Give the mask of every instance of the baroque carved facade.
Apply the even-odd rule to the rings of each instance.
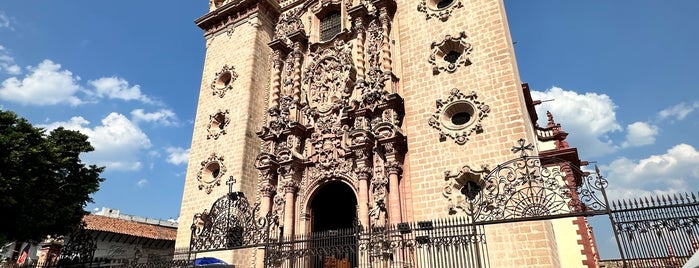
[[[350,205],[352,211],[341,210],[361,226],[374,227],[463,216],[465,192],[485,187],[486,166],[494,167],[511,159],[510,146],[519,139],[546,141],[537,135],[536,117],[528,90],[522,88],[517,70],[502,1],[424,0],[210,0],[208,13],[194,22],[203,30],[207,50],[182,207],[181,219],[201,218],[208,206],[228,191],[238,193],[259,204],[259,215],[269,217],[273,230],[286,236],[301,235],[316,231],[314,211],[319,194],[335,184],[348,190],[354,201],[326,199],[320,201]],[[566,249],[564,237],[578,225],[555,227],[549,222],[520,223],[521,230],[536,230],[536,236],[515,249],[510,242],[519,231],[511,233],[510,225],[494,225],[487,228],[490,254],[503,257],[492,261],[493,267],[568,267],[579,259],[557,256]],[[235,251],[235,265],[262,267],[261,251]],[[535,248],[552,256],[531,265],[516,262]],[[179,228],[177,246],[186,247],[193,232],[187,228]],[[232,182],[226,187],[221,186],[222,180]],[[461,168],[459,173],[444,173]]]
[[[389,39],[395,3],[391,1],[364,2],[354,5],[348,1],[320,1],[285,12],[279,17],[270,46],[272,50],[270,97],[267,122],[257,134],[265,143],[258,158],[257,167],[261,171],[260,190],[265,191],[262,202],[270,203],[270,210],[279,220],[285,217],[279,213],[299,214],[307,218],[311,193],[329,181],[338,181],[349,185],[358,197],[357,219],[367,227],[378,220],[378,213],[370,220],[370,208],[377,209],[387,203],[399,203],[398,184],[406,146],[406,138],[401,129],[402,118],[405,113],[401,96],[396,92],[394,84],[399,79],[392,71],[391,43]],[[317,40],[318,36],[306,35],[306,28],[316,28],[320,14],[341,10],[341,28],[330,40]],[[283,210],[289,202],[296,204],[291,209],[300,208],[299,212],[287,212]],[[394,211],[393,222],[401,222],[400,211]],[[292,234],[292,228],[286,228],[288,234]],[[282,226],[294,223],[279,222]],[[304,20],[312,22],[304,25]]]

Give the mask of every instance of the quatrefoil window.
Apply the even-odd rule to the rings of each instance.
[[[465,41],[467,37],[464,31],[457,36],[446,35],[444,40],[437,42],[433,42],[431,46],[432,52],[429,58],[428,62],[433,65],[433,74],[438,74],[441,72],[447,72],[452,73],[456,71],[458,67],[467,66],[471,64],[469,57],[472,50],[471,44]]]
[[[232,89],[232,83],[237,79],[238,75],[235,71],[234,67],[226,65],[224,65],[220,72],[216,72],[214,80],[211,85],[213,95],[217,95],[222,98],[223,98],[225,94],[228,90]]]

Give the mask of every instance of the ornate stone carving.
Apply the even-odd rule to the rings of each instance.
[[[390,161],[385,164],[386,173],[390,175],[400,175],[402,172],[402,164],[396,161]]]
[[[480,170],[473,169],[467,165],[461,168],[458,172],[454,173],[450,171],[445,171],[445,179],[446,183],[442,193],[447,200],[449,214],[456,214],[459,210],[468,212],[468,207],[466,202],[466,198],[471,198],[472,200],[484,186],[483,178],[491,172],[486,165],[483,165]]]
[[[275,135],[279,136],[283,131],[289,128],[290,118],[290,110],[292,106],[293,102],[292,98],[289,96],[285,96],[280,98],[278,107],[273,107],[268,110],[270,117],[269,126],[268,131]]]
[[[309,161],[315,165],[308,168],[307,171],[308,176],[311,181],[322,179],[329,179],[335,177],[344,177],[348,175],[352,172],[353,162],[345,159],[346,152],[341,143],[342,143],[340,139],[325,139],[313,144],[315,153],[311,157]]]
[[[351,49],[351,44],[345,42],[341,40],[336,40],[333,47],[323,49],[319,52],[312,52],[310,55],[310,64],[305,72],[305,76],[304,83],[308,85],[308,99],[309,105],[313,108],[317,108],[319,112],[323,113],[327,112],[337,103],[345,104],[352,91],[350,86],[354,77],[354,72]]]
[[[279,227],[283,226],[283,221],[278,220],[282,218],[283,218],[284,213],[284,209],[286,201],[283,192],[284,191],[278,190],[277,194],[274,196],[273,201],[273,207],[272,211],[273,219],[277,222],[275,222]]]
[[[260,184],[259,190],[263,197],[272,197],[276,192],[276,187],[270,183],[268,182],[264,182]]]
[[[211,153],[210,157],[200,163],[201,166],[199,171],[197,172],[196,177],[199,182],[198,186],[199,190],[205,190],[206,194],[210,194],[215,186],[220,186],[221,182],[221,178],[226,174],[227,169],[223,163],[224,159],[224,156],[219,156],[215,153]]]
[[[377,226],[384,226],[387,222],[387,211],[384,199],[382,196],[381,198],[375,199],[369,210],[369,215],[372,220],[371,227]]]
[[[228,90],[232,89],[233,82],[237,79],[238,75],[235,71],[235,68],[232,66],[224,65],[220,71],[216,73],[211,86],[213,95],[217,95],[221,98],[223,98],[225,94]]]
[[[442,21],[447,21],[451,15],[453,11],[464,6],[460,0],[420,0],[418,5],[417,10],[426,14],[426,19],[434,18],[438,18]]]
[[[285,193],[296,193],[299,187],[299,183],[294,179],[288,178],[290,179],[286,179],[281,182],[282,185],[281,186]]]
[[[219,109],[216,113],[209,116],[209,123],[207,126],[207,139],[218,139],[222,135],[226,135],[226,128],[230,122],[229,110],[227,109],[223,111]]]
[[[489,106],[477,100],[477,96],[474,91],[467,95],[462,93],[456,88],[451,90],[449,97],[445,100],[439,99],[436,102],[436,111],[429,120],[428,124],[439,131],[440,136],[440,140],[444,140],[448,137],[452,138],[457,144],[462,145],[466,143],[472,133],[479,133],[483,131],[481,121],[486,117],[490,110]]]
[[[433,42],[431,45],[432,52],[428,60],[429,63],[433,65],[433,73],[438,74],[441,72],[447,72],[452,73],[456,71],[458,67],[471,65],[471,62],[469,56],[472,50],[471,44],[466,42],[466,36],[465,32],[460,32],[458,36],[446,35],[442,41],[438,42]]]
[[[295,8],[297,9],[287,11],[280,16],[278,21],[275,27],[274,35],[274,39],[285,39],[288,34],[295,32],[300,30],[305,33],[304,27],[299,15],[301,8]]]

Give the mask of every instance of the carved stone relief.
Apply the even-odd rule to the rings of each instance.
[[[338,103],[346,104],[347,99],[350,95],[352,90],[351,83],[353,79],[354,72],[351,49],[352,50],[351,44],[339,40],[335,42],[333,47],[310,53],[310,63],[305,72],[304,83],[308,85],[308,100],[309,104],[312,108],[316,108],[322,113],[328,112],[332,106]]]
[[[232,89],[233,82],[237,79],[238,75],[235,71],[235,68],[232,66],[224,65],[220,71],[215,74],[215,77],[211,85],[213,95],[217,95],[222,99],[227,91]]]
[[[300,31],[305,34],[304,26],[300,18],[300,8],[295,8],[297,9],[290,10],[282,14],[279,19],[275,27],[274,35],[273,39],[278,39],[285,40],[288,34],[295,32]]]
[[[219,109],[216,113],[209,116],[209,122],[207,126],[207,139],[218,139],[221,135],[225,135],[227,133],[226,130],[227,127],[230,122],[229,111],[228,109],[222,111]]]
[[[426,19],[437,18],[442,21],[447,21],[453,12],[458,8],[462,8],[463,6],[461,0],[420,0],[418,5],[417,10],[426,14]]]
[[[462,66],[467,66],[471,64],[469,57],[472,50],[471,44],[466,42],[466,36],[465,32],[460,32],[458,36],[446,35],[442,41],[438,42],[433,42],[431,45],[431,53],[428,62],[433,65],[433,74],[438,74],[441,72],[447,72],[452,73]]]
[[[468,212],[469,208],[466,201],[467,198],[473,199],[483,188],[484,184],[484,179],[490,172],[487,166],[483,165],[480,170],[472,169],[471,167],[467,166],[462,167],[458,172],[454,173],[450,171],[445,171],[445,180],[446,182],[442,192],[443,196],[447,199],[449,214],[457,214],[459,211]]]
[[[213,152],[208,158],[200,163],[200,170],[197,172],[196,177],[199,184],[198,186],[199,190],[204,190],[208,194],[212,193],[213,187],[220,186],[221,182],[221,178],[226,174],[227,169],[223,163],[225,157],[220,156]]]
[[[452,138],[457,144],[462,145],[466,143],[472,133],[479,133],[483,131],[481,121],[486,117],[490,110],[489,106],[477,100],[477,96],[474,91],[467,95],[462,93],[454,87],[446,100],[438,99],[436,102],[436,111],[429,120],[428,124],[439,131],[440,136],[440,140],[444,140],[448,137]]]

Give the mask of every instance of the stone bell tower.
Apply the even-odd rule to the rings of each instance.
[[[194,22],[203,29],[207,49],[183,199],[176,247],[187,247],[191,233],[187,221],[231,189],[260,203],[260,213],[274,215],[276,227],[286,237],[359,225],[369,227],[395,226],[400,223],[457,217],[464,213],[454,207],[455,194],[444,187],[447,179],[444,172],[485,165],[495,166],[512,158],[510,148],[518,139],[537,140],[518,72],[503,1],[495,0],[211,0],[209,13]],[[551,221],[493,224],[486,228],[492,267],[561,267],[560,250]],[[238,256],[245,262],[261,268],[260,256]]]
[[[255,133],[260,129],[265,116],[269,77],[270,62],[268,56],[272,53],[269,46],[279,11],[279,5],[274,1],[260,1],[254,0],[233,1],[213,0],[209,2],[210,12],[194,21],[204,32],[204,40],[206,44],[206,53],[192,141],[189,165],[187,171],[180,217],[182,221],[176,243],[176,248],[185,248],[189,245],[191,220],[195,214],[209,208],[213,202],[230,190],[243,192],[253,202],[257,192],[258,171],[255,167],[255,160],[260,151],[261,142]]]

